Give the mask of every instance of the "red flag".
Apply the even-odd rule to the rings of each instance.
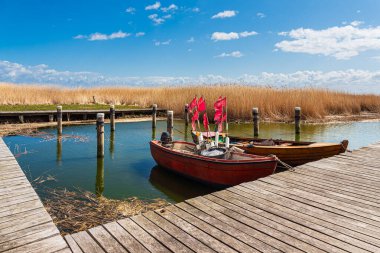
[[[196,131],[196,125],[195,121],[192,121],[192,131]]]
[[[216,111],[217,107],[219,109],[220,107],[220,109],[225,106],[226,106],[227,99],[225,96],[224,98],[220,97],[218,99],[214,104],[214,108]]]
[[[203,124],[206,131],[209,131],[209,124],[207,114],[208,113],[204,113],[203,116]]]
[[[217,123],[219,122],[222,116],[222,110],[218,108],[219,109],[215,109],[214,122]]]
[[[197,97],[195,96],[193,100],[190,102],[189,106],[188,110],[189,108],[189,111],[192,111],[195,107],[196,105],[197,107]]]
[[[199,112],[202,112],[206,110],[206,105],[205,101],[203,97],[202,97],[198,100],[198,103],[197,107]]]
[[[221,117],[220,123],[221,123],[227,120],[227,115],[225,112],[222,118]]]
[[[199,112],[196,110],[195,110],[193,115],[192,118],[193,123],[194,122],[199,119]]]

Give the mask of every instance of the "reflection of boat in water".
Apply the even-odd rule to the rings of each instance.
[[[171,199],[177,202],[183,201],[187,199],[207,194],[215,191],[215,188],[210,187],[205,185],[181,176],[173,172],[156,165],[152,168],[149,179],[153,186],[162,192],[166,195]]]
[[[232,144],[250,154],[261,155],[268,155],[272,154],[277,156],[282,161],[292,166],[301,165],[310,162],[340,154],[346,151],[348,145],[348,141],[344,140],[340,143],[330,143],[308,142],[303,142],[279,140],[263,139],[239,137],[230,137],[231,143]]]
[[[150,142],[151,153],[156,162],[161,166],[198,181],[213,185],[222,186],[235,185],[244,182],[250,181],[273,174],[276,167],[277,161],[275,157],[268,157],[258,156],[233,152],[228,152],[225,158],[213,158],[200,155],[194,152],[195,144],[187,142],[177,141],[171,143],[167,146],[163,146],[160,141],[155,140]]]

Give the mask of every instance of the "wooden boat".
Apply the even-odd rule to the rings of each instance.
[[[330,143],[308,142],[302,142],[279,140],[273,140],[253,138],[235,137],[230,136],[230,142],[237,147],[244,150],[246,153],[265,156],[272,154],[278,157],[282,161],[292,166],[298,166],[310,162],[340,154],[346,151],[348,144],[348,140],[344,140],[340,143]]]
[[[187,142],[179,141],[172,142],[169,147],[162,145],[160,141],[155,140],[150,142],[151,153],[157,164],[163,167],[185,176],[204,183],[216,186],[227,186],[236,185],[240,183],[250,181],[273,174],[277,164],[277,159],[274,157],[266,157],[234,152],[230,152],[227,159],[212,158],[200,155],[195,152],[195,144]]]

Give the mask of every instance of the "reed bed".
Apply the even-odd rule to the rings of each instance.
[[[195,95],[205,97],[210,115],[212,111],[212,103],[221,95],[228,97],[228,113],[229,119],[250,119],[252,107],[258,107],[262,118],[268,120],[292,120],[295,106],[301,106],[303,120],[316,120],[335,115],[358,115],[363,112],[380,113],[380,95],[361,95],[314,88],[276,88],[241,85],[219,85],[176,87],[105,87],[83,88],[69,88],[35,85],[18,85],[3,83],[0,86],[0,105],[11,105],[26,104],[30,105],[51,104],[99,104],[136,105],[142,107],[150,107],[154,102],[160,107],[174,110],[175,114],[179,116],[183,114],[184,104],[190,102]]]

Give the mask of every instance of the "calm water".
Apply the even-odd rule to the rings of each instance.
[[[79,188],[91,191],[112,198],[120,199],[135,196],[145,199],[162,198],[175,202],[211,192],[213,189],[183,178],[158,167],[151,157],[148,143],[155,135],[158,139],[161,133],[166,127],[166,121],[158,122],[156,133],[152,133],[151,122],[123,123],[116,123],[116,132],[111,136],[109,129],[109,125],[105,125],[105,158],[101,159],[96,159],[96,134],[95,125],[88,125],[64,127],[64,134],[70,136],[59,142],[56,137],[56,129],[44,129],[49,134],[44,137],[34,137],[14,136],[3,138],[16,158],[30,180],[42,176],[52,175],[55,179],[42,183],[49,187],[65,187],[69,189]],[[360,122],[356,123],[325,125],[303,125],[300,140],[339,142],[344,139],[350,139],[349,149],[355,149],[380,140],[380,122]],[[260,127],[260,137],[269,138],[295,139],[293,125],[277,123],[262,123]],[[245,136],[252,136],[252,126],[248,124],[230,124],[230,134]],[[191,138],[182,121],[175,121],[175,139],[187,139]]]

